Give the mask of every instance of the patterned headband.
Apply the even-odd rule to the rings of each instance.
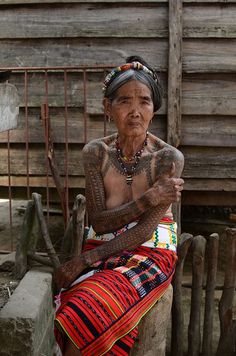
[[[156,81],[157,79],[157,77],[155,73],[149,69],[144,65],[139,62],[133,62],[131,63],[127,63],[121,66],[114,68],[105,78],[103,85],[103,92],[105,93],[106,90],[111,81],[121,72],[123,72],[127,71],[131,69],[139,70],[143,70],[144,72],[148,74]]]

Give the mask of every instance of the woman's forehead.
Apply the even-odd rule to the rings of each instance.
[[[149,87],[143,83],[137,80],[133,80],[129,81],[124,84],[119,88],[118,89],[116,93],[116,96],[121,96],[125,95],[130,96],[136,95],[145,96],[150,96],[151,98],[151,91]]]

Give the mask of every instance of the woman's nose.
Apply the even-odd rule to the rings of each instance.
[[[140,115],[140,111],[138,105],[134,105],[134,107],[133,105],[130,111],[130,114],[134,117],[136,117]]]

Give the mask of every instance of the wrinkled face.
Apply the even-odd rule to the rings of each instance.
[[[104,102],[104,106],[105,112],[108,116],[114,120],[118,130],[119,135],[133,136],[137,136],[145,134],[148,128],[150,122],[153,117],[154,113],[154,107],[153,103],[150,89],[144,84],[136,80],[131,80],[123,85],[117,90],[115,98],[111,101],[105,97]]]

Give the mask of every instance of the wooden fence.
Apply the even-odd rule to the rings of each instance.
[[[124,62],[126,57],[131,54],[142,55],[159,73],[165,94],[163,108],[158,112],[151,129],[157,135],[175,145],[179,145],[186,158],[186,165],[183,175],[186,183],[182,203],[186,205],[221,205],[234,206],[236,202],[236,161],[236,122],[235,118],[236,102],[236,75],[235,71],[236,59],[236,28],[235,24],[236,4],[235,0],[151,0],[147,1],[133,0],[91,0],[86,2],[78,0],[69,1],[57,0],[38,1],[34,0],[1,0],[0,5],[1,22],[0,27],[0,67],[30,67],[35,69],[28,73],[28,91],[29,101],[27,111],[30,134],[28,143],[30,152],[30,188],[41,191],[46,181],[46,177],[42,154],[44,147],[43,133],[40,124],[41,106],[45,104],[45,74],[37,71],[36,67],[54,67],[67,66],[73,68],[77,66],[116,65]],[[15,70],[9,81],[17,87],[21,101],[19,123],[18,129],[10,132],[10,144],[12,151],[10,162],[13,169],[11,182],[13,197],[22,198],[26,197],[27,177],[23,165],[25,154],[25,72]],[[68,142],[71,162],[77,162],[77,167],[81,166],[79,158],[83,142],[83,74],[72,70],[68,75],[68,99],[67,106],[69,127],[68,134]],[[64,133],[64,74],[59,70],[48,73],[49,83],[49,96],[48,101],[51,119],[55,128],[55,139],[59,159],[62,163],[65,142]],[[103,73],[91,72],[88,76],[88,91],[87,108],[89,132],[88,139],[101,136],[103,132],[102,97],[101,85]],[[0,195],[8,197],[7,134],[0,134],[1,169],[0,184]],[[70,185],[79,188],[84,187],[81,170],[75,181],[74,166],[69,169]],[[55,199],[51,185],[51,200]],[[71,200],[73,200],[77,192],[73,192]]]

